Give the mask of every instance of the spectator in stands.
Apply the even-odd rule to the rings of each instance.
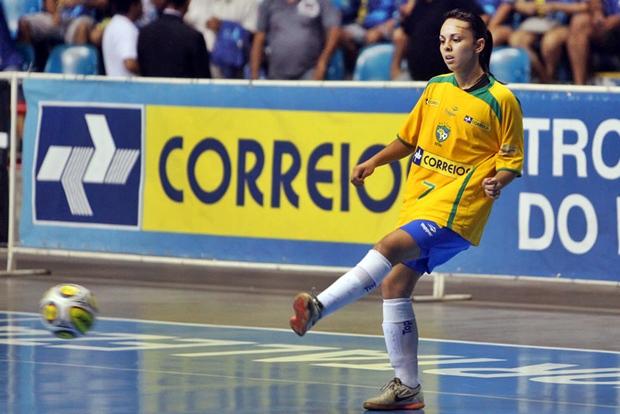
[[[553,1],[541,2],[534,0],[518,0],[515,4],[515,11],[527,17],[510,37],[509,42],[511,46],[524,48],[529,56],[533,73],[541,83],[549,83],[554,79],[556,70],[569,35],[568,23],[570,15],[587,11],[589,7],[587,1],[564,2],[560,1]]]
[[[516,14],[514,8],[514,0],[478,0],[486,16],[488,16],[487,22],[488,28],[492,35],[494,46],[500,46],[508,44],[509,39],[514,30],[516,18]]]
[[[211,71],[214,78],[243,78],[243,69],[249,59],[252,35],[256,32],[258,4],[257,0],[193,0],[190,4],[185,20],[204,35],[211,58]]]
[[[99,20],[93,27],[90,31],[89,38],[89,42],[100,50],[102,49],[102,43],[104,31],[107,26],[110,22],[114,14],[113,5],[114,0],[109,0],[108,5],[102,13]]]
[[[18,38],[23,43],[44,42],[64,42],[70,44],[88,44],[90,32],[98,18],[98,14],[105,10],[108,4],[108,0],[44,0],[44,11],[23,16],[19,22]]]
[[[325,78],[331,56],[338,44],[340,33],[340,16],[338,10],[331,4],[330,0],[263,0],[259,7],[257,31],[254,37],[251,54],[251,78],[258,79],[266,43],[269,49],[266,54],[268,67],[267,75],[268,79],[310,79],[321,80]]]
[[[138,28],[134,23],[141,17],[143,10],[142,0],[112,0],[116,12],[106,27],[103,36],[102,44],[103,60],[107,76],[130,76],[139,74],[137,55]]]
[[[585,84],[588,79],[588,67],[592,50],[608,57],[620,58],[620,0],[592,0],[591,10],[574,15],[570,25],[570,33],[567,44],[568,53],[575,84]]]
[[[138,63],[142,75],[154,77],[205,78],[210,78],[209,55],[202,34],[190,26],[184,23],[183,16],[187,11],[190,0],[169,0],[160,18],[141,29],[138,38]]]
[[[400,62],[404,55],[406,59],[410,77],[413,80],[426,81],[435,76],[449,72],[440,53],[438,35],[440,31],[444,16],[447,12],[458,8],[482,16],[484,11],[475,0],[414,0],[405,6],[405,15],[401,23],[402,31],[394,40],[395,49],[392,64],[392,79],[400,77]]]
[[[391,42],[394,30],[398,24],[400,16],[399,9],[404,0],[352,0],[357,6],[355,20],[342,26],[342,43],[346,50],[354,52],[356,54],[359,49],[365,46],[381,42]]]
[[[0,3],[0,70],[20,70],[24,60],[16,50],[14,41],[10,33],[2,5]]]

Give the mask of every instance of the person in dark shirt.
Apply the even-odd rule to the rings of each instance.
[[[426,81],[435,76],[449,72],[439,51],[439,42],[437,34],[440,30],[444,15],[449,11],[456,9],[465,10],[480,16],[485,13],[475,0],[417,0],[409,14],[403,17],[401,26],[406,42],[395,42],[395,59],[398,59],[397,63],[393,63],[392,67],[400,66],[400,59],[403,55],[406,59],[410,76],[412,80]]]
[[[183,22],[183,17],[187,10],[190,0],[169,0],[167,5],[161,17],[143,28],[140,32],[138,39],[138,59],[141,75],[152,77],[204,78],[211,78],[209,56],[204,39],[201,33]]]

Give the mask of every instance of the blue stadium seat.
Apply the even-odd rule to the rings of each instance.
[[[42,0],[0,0],[4,9],[6,18],[10,33],[13,38],[17,37],[18,24],[20,17],[27,14],[38,12],[42,10]]]
[[[96,75],[100,73],[99,55],[96,47],[85,45],[67,45],[63,44],[53,48],[45,65],[45,72],[50,73],[76,74],[91,75]]]
[[[498,47],[493,50],[490,62],[490,70],[495,77],[502,82],[511,83],[527,83],[531,81],[531,65],[529,57],[524,49],[509,47]]]
[[[392,44],[379,44],[366,47],[361,50],[357,58],[353,76],[353,80],[364,81],[386,81],[391,80],[390,69],[394,48]]]

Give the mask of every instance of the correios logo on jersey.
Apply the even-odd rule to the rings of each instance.
[[[413,157],[413,164],[439,173],[454,178],[456,178],[468,173],[472,169],[471,165],[459,163],[432,153],[423,149],[422,147],[418,146],[415,151]]]
[[[142,106],[128,105],[105,105],[41,103],[36,145],[33,176],[34,181],[33,218],[38,222],[82,223],[107,226],[140,227],[142,172],[143,111]]]

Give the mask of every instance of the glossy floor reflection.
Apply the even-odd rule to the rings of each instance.
[[[20,312],[0,312],[0,405],[7,414],[37,413],[41,414],[128,413],[360,413],[362,400],[376,392],[392,373],[384,349],[383,339],[379,336],[326,333],[312,333],[301,339],[287,330],[149,321],[100,317],[95,331],[83,338],[69,341],[56,339],[42,329],[36,314]],[[424,413],[503,413],[596,414],[620,412],[620,352],[520,346],[423,339],[420,344],[422,377],[427,403]]]

